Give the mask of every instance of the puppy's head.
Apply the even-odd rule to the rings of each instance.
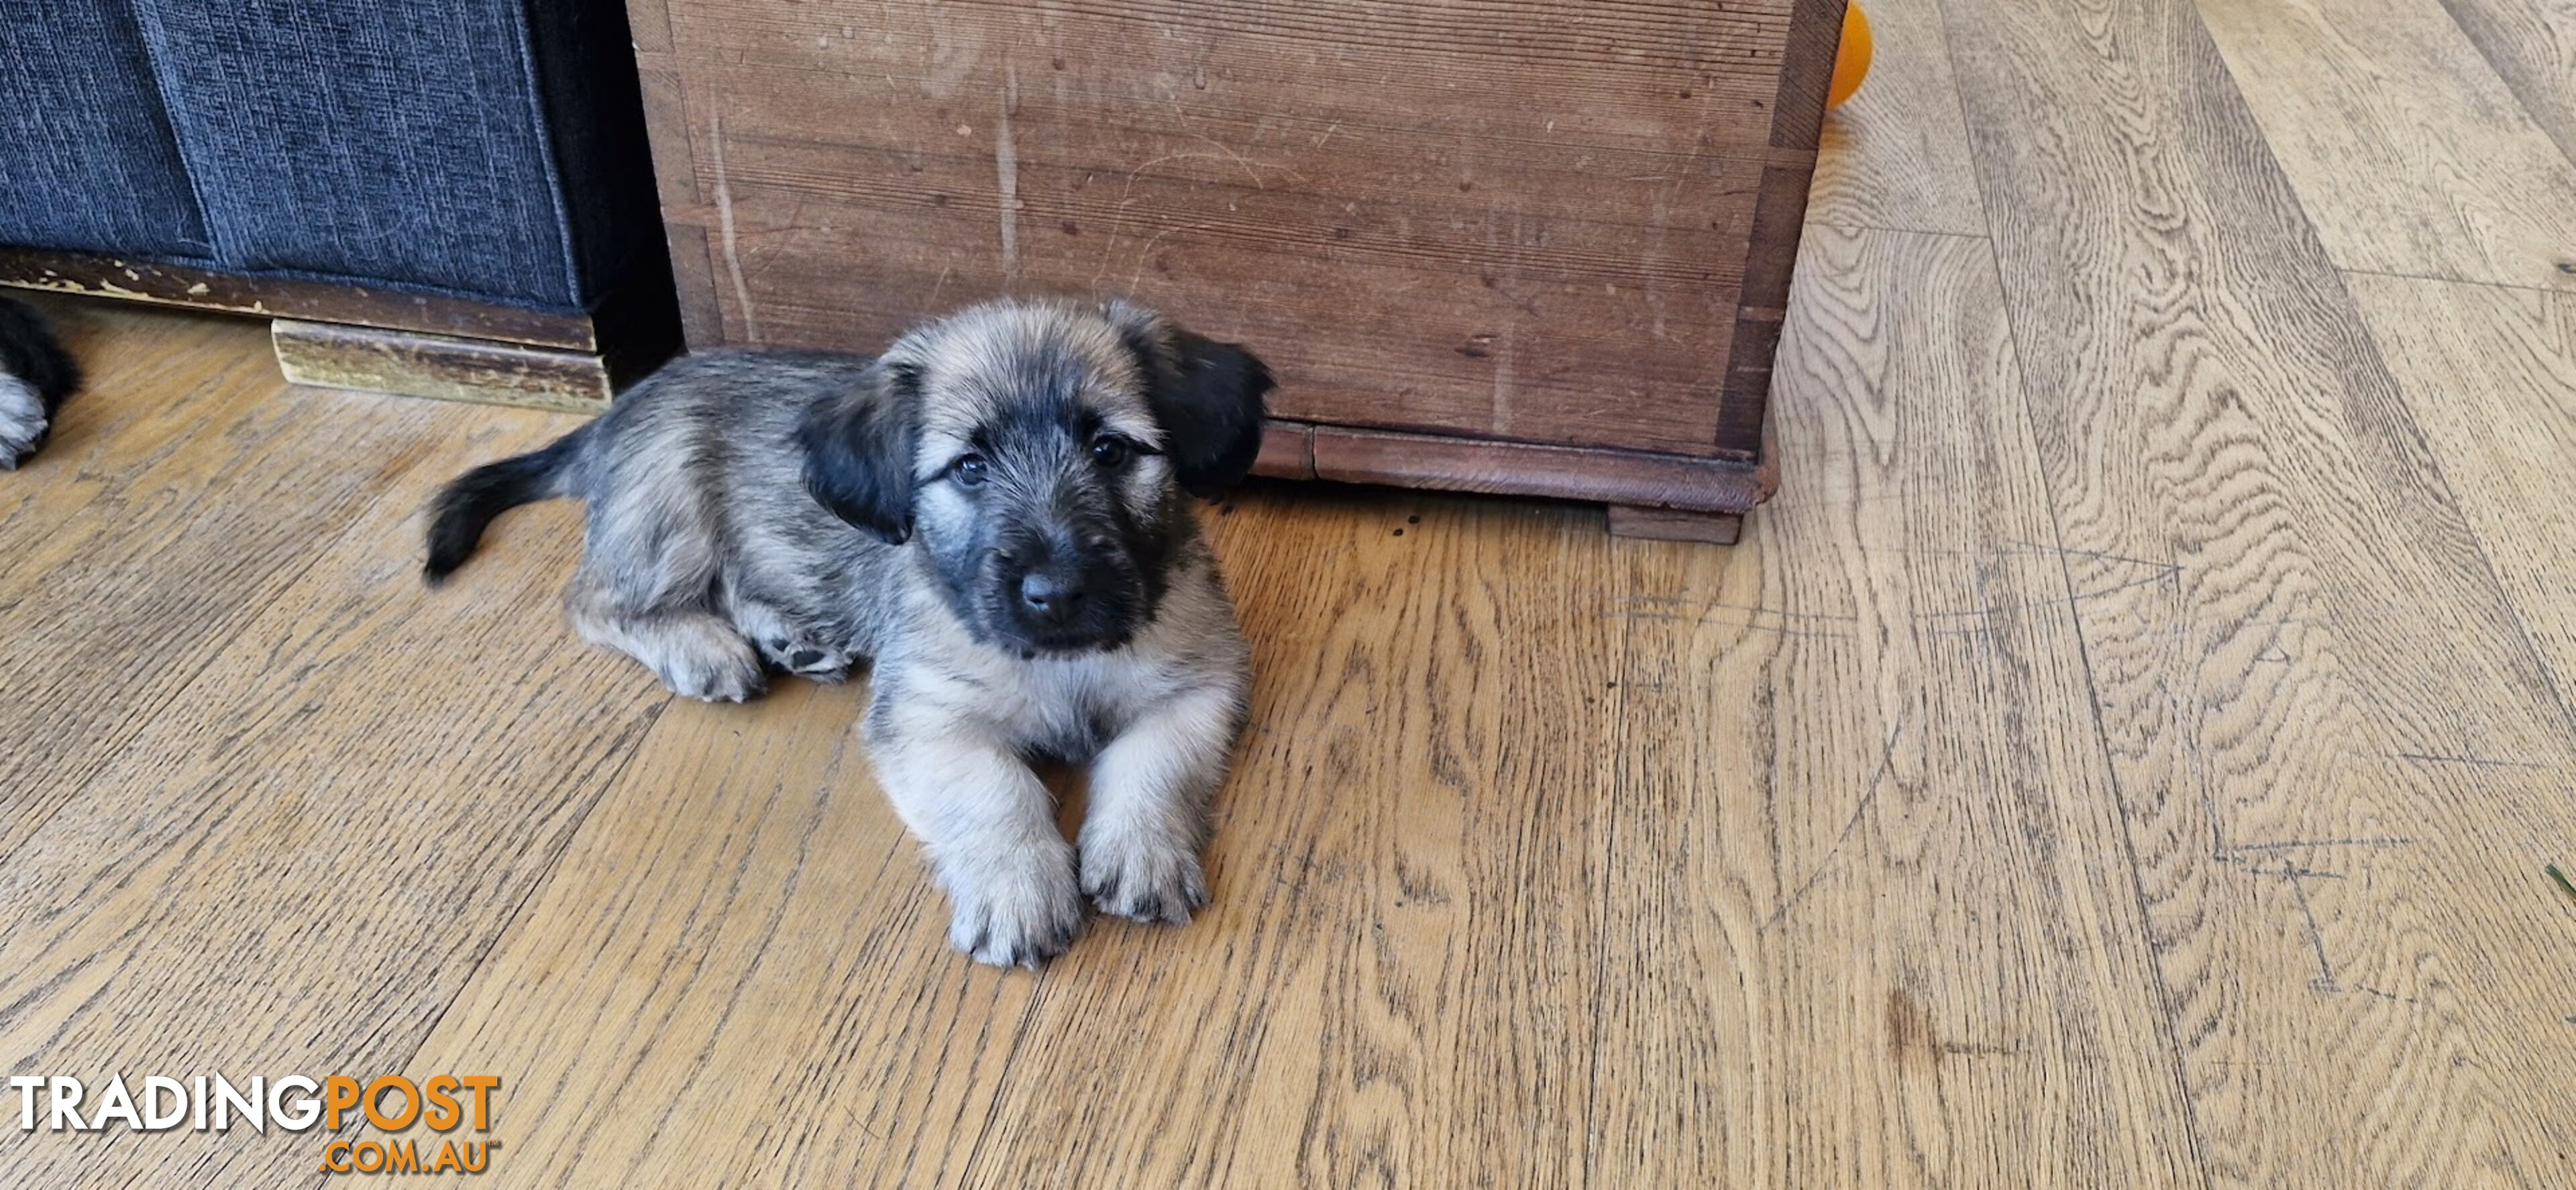
[[[1066,653],[1119,647],[1155,615],[1173,548],[1187,526],[1181,493],[1213,498],[1244,478],[1258,452],[1269,373],[1249,352],[1195,335],[1133,305],[1003,301],[970,308],[906,334],[876,362],[861,390],[816,405],[801,430],[808,491],[841,518],[894,544],[914,542],[929,555],[944,597],[980,641],[1026,652]]]

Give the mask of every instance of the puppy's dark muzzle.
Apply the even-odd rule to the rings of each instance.
[[[1075,651],[1115,645],[1133,633],[1133,593],[1132,568],[1107,531],[1070,531],[1021,537],[1001,553],[999,575],[1004,615],[1015,635],[1028,645],[1046,651]]]

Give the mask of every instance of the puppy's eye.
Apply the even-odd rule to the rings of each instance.
[[[1127,441],[1114,435],[1104,435],[1094,438],[1090,447],[1091,454],[1096,464],[1104,468],[1115,469],[1128,462],[1132,454],[1132,449]]]
[[[985,482],[988,475],[988,461],[980,455],[968,454],[954,461],[949,469],[952,477],[960,486],[971,487],[978,486]]]

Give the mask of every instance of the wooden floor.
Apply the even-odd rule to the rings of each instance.
[[[576,546],[576,508],[518,513],[448,590],[416,582],[417,507],[440,479],[564,429],[562,417],[283,388],[257,325],[63,306],[95,380],[44,457],[0,488],[0,1068],[13,1075],[493,1073],[503,1078],[490,1185],[2557,1186],[2576,1184],[2576,903],[2542,873],[2576,856],[2576,9],[2559,0],[1872,0],[1877,74],[1830,127],[1774,403],[1784,486],[1735,549],[1611,540],[1596,509],[1315,488],[1257,490],[1209,517],[1258,653],[1255,727],[1223,800],[1210,911],[1181,931],[1102,923],[1041,977],[972,967],[942,945],[942,911],[848,733],[864,691],[788,684],[749,709],[672,702],[634,665],[574,643],[554,604]],[[313,1184],[323,1135],[0,1135],[0,1185]]]

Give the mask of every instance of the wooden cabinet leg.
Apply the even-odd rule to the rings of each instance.
[[[291,383],[428,397],[595,413],[605,409],[612,393],[610,371],[601,356],[583,351],[338,324],[281,319],[272,322],[272,340],[282,371]]]
[[[1613,504],[1607,507],[1608,530],[1614,536],[1634,538],[1689,541],[1731,546],[1739,540],[1744,518],[1742,514],[1687,511],[1665,508]]]

